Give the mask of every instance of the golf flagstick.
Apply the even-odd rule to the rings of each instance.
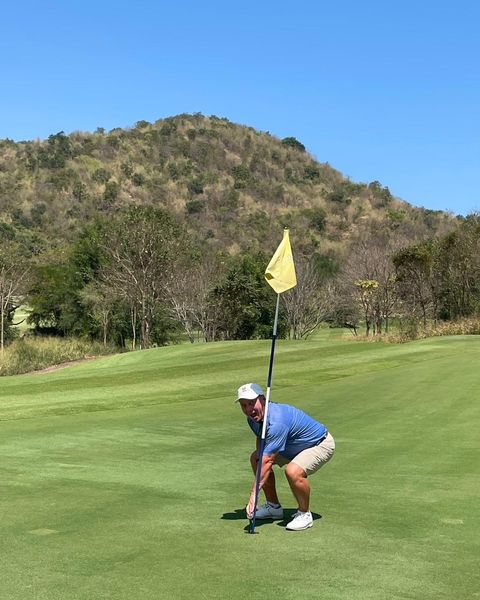
[[[280,293],[278,292],[272,338],[270,358],[265,405],[264,411],[263,422],[260,445],[256,476],[255,491],[255,500],[253,517],[251,521],[250,533],[255,533],[256,519],[256,514],[261,476],[263,457],[264,452],[269,403],[274,359],[275,346],[277,333]]]
[[[259,495],[267,426],[268,414],[276,339],[277,335],[280,295],[281,293],[294,287],[297,283],[295,269],[289,237],[289,230],[285,227],[282,241],[278,247],[266,269],[265,274],[265,279],[269,284],[277,293],[277,297],[271,348],[266,397],[263,420],[255,485],[254,506],[253,517],[250,524],[250,533],[255,534],[257,504]]]

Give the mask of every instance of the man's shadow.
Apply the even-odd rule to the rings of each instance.
[[[279,521],[275,521],[272,519],[266,519],[256,520],[256,528],[265,525],[275,523],[279,526],[284,527],[292,520],[293,516],[297,509],[291,508],[293,509],[284,509],[284,518]],[[232,512],[224,513],[220,518],[224,520],[247,520],[245,508],[240,509],[236,509]],[[312,512],[313,521],[323,518],[320,514]],[[250,521],[244,528],[244,532],[249,532],[251,528]]]
[[[246,512],[245,508],[241,509],[235,509],[234,512],[224,513],[221,517],[221,519],[228,520],[248,520],[248,524],[244,528],[245,533],[249,533],[251,529],[251,522],[247,519]],[[272,518],[267,520],[256,520],[256,528],[273,522]]]

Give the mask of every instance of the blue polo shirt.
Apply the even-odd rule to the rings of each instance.
[[[264,453],[268,455],[278,453],[290,460],[304,450],[314,446],[327,434],[327,428],[299,409],[289,405],[270,402],[268,408],[265,448]],[[262,423],[257,423],[247,416],[248,424],[257,437],[261,437]]]

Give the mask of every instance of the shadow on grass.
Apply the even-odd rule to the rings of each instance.
[[[224,520],[248,520],[248,522],[244,529],[245,533],[250,533],[251,527],[251,522],[247,519],[246,514],[245,508],[241,509],[235,509],[234,512],[224,513],[220,518]],[[274,522],[272,519],[256,520],[256,529],[264,525],[272,524]]]
[[[297,509],[294,508],[290,509],[284,509],[284,518],[279,521],[275,521],[272,519],[264,519],[256,521],[256,528],[266,525],[275,523],[279,526],[284,527],[292,520],[293,516]],[[224,513],[220,518],[224,520],[247,520],[245,508],[240,509],[236,509],[232,512]],[[312,512],[313,521],[323,518],[320,514]],[[244,531],[248,533],[251,527],[250,521],[244,528]]]
[[[247,518],[245,508],[241,508],[243,509],[235,509],[234,512],[224,513],[221,517],[221,519],[226,520],[244,520]]]

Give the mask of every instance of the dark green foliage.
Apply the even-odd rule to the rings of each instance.
[[[49,136],[47,146],[41,148],[38,152],[38,162],[40,167],[55,169],[63,168],[65,165],[67,160],[73,157],[73,148],[71,140],[62,131],[54,135]]]
[[[401,210],[387,209],[386,214],[387,219],[391,228],[394,229],[398,228],[402,222],[406,219],[406,215],[405,211]]]
[[[197,214],[203,211],[205,205],[204,201],[196,199],[194,199],[186,202],[186,210],[188,214]]]
[[[46,212],[47,206],[43,203],[36,203],[32,208],[30,212],[32,221],[34,226],[39,226],[42,224],[43,218]]]
[[[275,149],[276,150],[272,150],[271,155],[272,160],[275,162],[276,162],[280,161],[281,157],[281,155],[279,151]]]
[[[152,325],[151,340],[155,346],[163,346],[174,343],[177,343],[181,341],[182,328],[179,322],[173,318],[170,312],[165,307],[161,307],[157,311]]]
[[[111,179],[112,175],[107,169],[103,168],[98,168],[100,169],[95,170],[93,174],[92,175],[92,180],[96,182],[96,183],[105,184]]]
[[[135,128],[138,129],[144,129],[150,126],[151,125],[148,121],[144,120],[140,120],[135,124]]]
[[[389,204],[393,198],[388,188],[389,187],[384,187],[377,181],[369,183],[368,188],[371,193],[372,193],[374,198],[378,201],[380,205],[385,206]]]
[[[120,147],[120,143],[121,141],[119,136],[117,135],[107,135],[106,140],[107,144],[114,149],[118,149]]]
[[[180,170],[178,166],[175,162],[169,162],[167,166],[167,171],[170,178],[175,181],[179,180],[181,174]]]
[[[306,210],[305,213],[309,220],[311,226],[318,232],[323,232],[325,228],[326,224],[326,213],[324,209],[319,207]]]
[[[9,241],[14,240],[16,235],[15,228],[8,224],[4,222],[0,221],[0,243],[5,241]]]
[[[82,148],[80,154],[83,154],[88,156],[92,155],[96,148],[96,144],[93,138],[91,137],[87,137],[82,140],[81,146],[82,144]]]
[[[118,195],[119,191],[119,184],[114,181],[108,181],[105,186],[103,197],[105,206],[111,206],[115,201]]]
[[[70,265],[44,265],[36,268],[36,280],[30,292],[28,301],[31,311],[28,319],[30,324],[34,325],[36,332],[60,335],[75,333],[77,334],[84,333],[82,325],[84,321],[82,317],[82,308],[78,299],[77,293],[81,286],[81,281]]]
[[[195,195],[198,194],[203,194],[204,190],[203,181],[199,178],[194,178],[194,179],[190,181],[188,185],[188,189],[190,193]]]
[[[304,167],[305,178],[310,181],[314,182],[319,181],[320,177],[320,170],[317,164],[315,163],[311,163]]]
[[[212,301],[216,306],[219,323],[219,328],[225,339],[241,339],[266,338],[271,337],[274,312],[275,296],[265,283],[264,276],[265,266],[267,262],[266,256],[260,254],[254,255],[244,254],[233,259],[229,268],[221,280],[214,288],[212,294]],[[279,336],[285,335],[285,325],[283,321],[279,324]]]
[[[340,187],[336,187],[331,193],[327,194],[327,199],[332,202],[339,204],[343,204],[347,205],[351,203],[351,199],[348,195],[348,193],[346,189]]]
[[[228,209],[234,211],[239,207],[240,195],[237,189],[231,189],[226,192],[224,206]]]
[[[262,210],[259,210],[247,216],[246,225],[249,231],[259,231],[259,238],[262,239],[262,237],[267,235],[271,224],[270,220],[266,212]]]
[[[160,134],[165,137],[168,137],[173,135],[177,130],[177,126],[175,122],[171,119],[165,119],[164,123],[160,129]]]
[[[29,321],[39,333],[63,335],[92,335],[96,329],[88,312],[82,304],[80,298],[80,293],[83,288],[98,275],[99,270],[105,259],[101,247],[103,225],[99,221],[85,228],[63,262],[47,265],[40,265],[35,269],[36,277],[28,298],[28,303],[31,309]]]
[[[305,152],[306,150],[305,146],[294,137],[287,137],[283,139],[282,140],[282,144],[288,147],[293,148],[302,152]]]
[[[138,187],[140,187],[144,185],[145,181],[145,177],[143,174],[139,173],[134,173],[132,177],[132,183]]]
[[[51,174],[48,180],[55,188],[56,190],[61,191],[69,189],[72,185],[73,182],[77,181],[77,176],[75,172],[71,169],[58,169]]]
[[[87,200],[89,196],[88,191],[86,185],[79,181],[75,181],[72,187],[72,194],[74,198],[80,202]]]
[[[123,162],[120,166],[121,169],[125,176],[130,180],[134,173],[134,168],[131,162]]]
[[[320,275],[324,280],[332,278],[338,274],[340,270],[340,265],[337,258],[333,254],[328,254],[314,253],[312,257],[314,265],[316,269]]]
[[[251,174],[250,170],[247,166],[243,165],[239,165],[232,168],[232,175],[234,179],[234,189],[242,189],[246,188],[251,179]]]
[[[19,208],[15,208],[12,212],[12,223],[16,226],[20,228],[30,228],[32,225],[32,221],[24,214],[23,210]]]

